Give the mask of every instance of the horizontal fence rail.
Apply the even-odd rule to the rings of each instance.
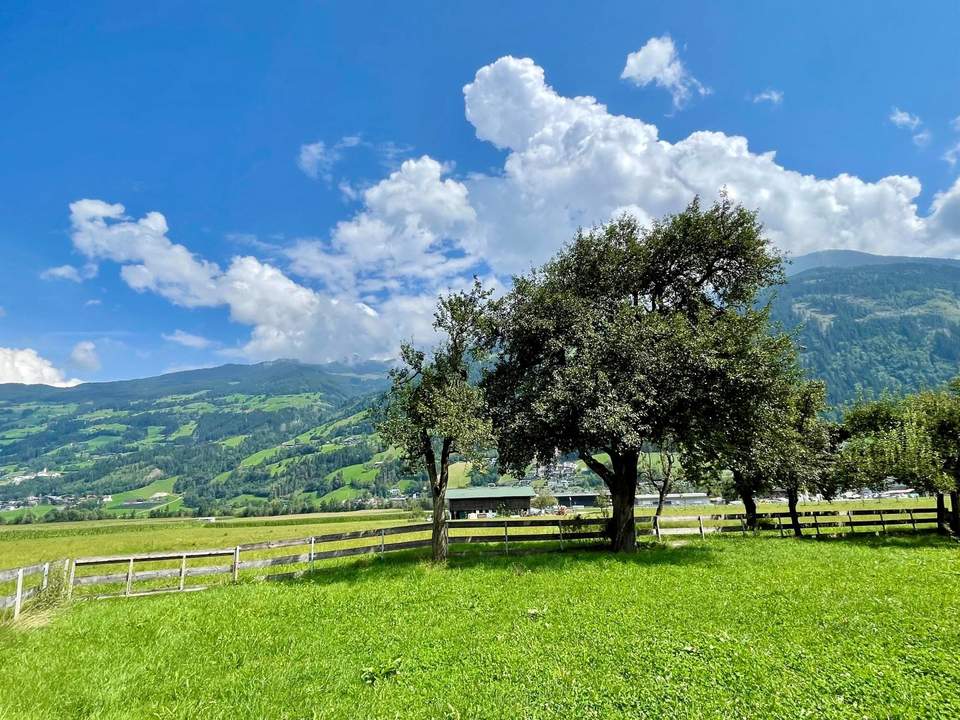
[[[416,523],[397,526],[242,544],[225,548],[82,557],[0,571],[0,586],[15,584],[14,594],[0,596],[0,612],[12,607],[15,620],[26,604],[47,590],[55,566],[65,597],[101,598],[137,596],[203,590],[211,583],[237,582],[241,576],[268,579],[295,577],[312,568],[317,561],[429,547],[432,523]],[[529,517],[525,518],[452,520],[448,522],[450,546],[473,544],[498,544],[508,554],[515,543],[557,542],[562,550],[568,543],[605,539],[607,518],[575,516],[558,518]],[[935,507],[925,508],[805,510],[797,513],[801,535],[821,537],[907,530],[915,532],[940,529],[945,522]],[[636,514],[636,535],[662,538],[737,533],[742,535],[777,534],[782,538],[796,534],[788,512],[757,513],[752,528],[746,512],[687,515]],[[255,571],[288,568],[287,572],[259,574]],[[194,578],[204,578],[205,584],[190,584]]]

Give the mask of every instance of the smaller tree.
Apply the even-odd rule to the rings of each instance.
[[[660,444],[658,453],[646,452],[641,455],[640,471],[642,478],[658,493],[658,502],[655,514],[657,517],[661,516],[665,502],[667,496],[682,478],[682,470],[679,450],[671,440],[666,440]]]
[[[474,463],[482,462],[483,451],[494,443],[491,424],[487,413],[482,390],[470,382],[470,364],[482,360],[484,310],[490,295],[476,280],[471,290],[448,295],[440,299],[434,321],[434,328],[445,335],[429,361],[424,352],[407,343],[400,348],[403,365],[391,371],[392,386],[382,400],[377,412],[377,430],[384,441],[398,449],[401,460],[408,469],[422,464],[427,473],[433,501],[432,528],[432,554],[435,561],[445,561],[448,551],[448,534],[446,518],[446,497],[451,453],[458,453]]]
[[[549,491],[545,486],[539,490],[531,502],[532,506],[540,510],[545,510],[557,506],[557,499]]]

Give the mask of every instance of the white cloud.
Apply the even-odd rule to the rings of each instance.
[[[913,134],[912,139],[915,145],[919,147],[924,147],[929,144],[929,143],[932,138],[931,132],[927,129],[922,130]]]
[[[178,329],[171,334],[162,334],[162,338],[170,342],[173,342],[189,348],[198,349],[205,349],[211,347],[214,343],[210,339]]]
[[[74,246],[90,261],[109,260],[121,264],[121,276],[134,290],[154,292],[183,307],[225,307],[233,320],[250,328],[250,338],[240,347],[220,351],[251,359],[294,357],[310,361],[392,356],[401,339],[431,340],[431,314],[438,291],[463,286],[474,271],[502,277],[547,260],[580,226],[589,227],[628,210],[644,222],[682,209],[697,193],[709,203],[722,187],[746,206],[758,208],[768,236],[780,247],[795,254],[833,247],[892,254],[953,255],[960,253],[960,181],[936,195],[927,212],[917,210],[921,184],[915,177],[893,175],[868,182],[848,173],[822,179],[780,166],[774,152],[752,153],[747,138],[702,130],[671,143],[659,137],[658,127],[641,119],[613,114],[593,97],[564,97],[546,83],[543,70],[531,60],[506,57],[479,69],[474,80],[464,88],[465,112],[478,137],[506,151],[502,171],[453,177],[451,167],[428,156],[407,160],[378,183],[357,192],[361,207],[324,237],[303,238],[286,247],[285,255],[293,272],[316,283],[314,288],[298,282],[275,265],[250,255],[236,256],[223,268],[169,239],[165,216],[154,211],[137,220],[125,216],[123,206],[85,199],[71,204]]]
[[[954,167],[960,159],[960,140],[947,149],[942,158],[952,166],[950,167]]]
[[[349,294],[339,297],[325,294],[296,283],[277,268],[252,256],[235,256],[226,269],[196,256],[184,246],[170,241],[165,217],[154,211],[137,220],[127,217],[122,205],[87,199],[71,203],[72,239],[76,249],[89,257],[121,263],[121,277],[136,291],[152,291],[183,307],[226,307],[233,321],[252,327],[249,341],[233,352],[250,359],[289,357],[318,362],[341,359],[354,353],[364,357],[390,357],[403,337],[423,337],[430,323],[433,294],[395,294],[386,306],[370,314],[370,307]],[[390,219],[397,210],[382,193],[373,193],[371,201]],[[423,208],[424,217],[435,223],[450,215],[451,209]],[[409,315],[411,308],[420,314]]]
[[[96,344],[92,341],[79,341],[73,348],[71,352],[71,359],[74,364],[82,369],[93,372],[100,370],[101,364],[97,351]]]
[[[960,132],[960,115],[959,115],[951,121],[950,125],[955,131]]]
[[[478,218],[479,253],[500,273],[522,271],[553,253],[578,227],[603,222],[627,208],[646,221],[682,209],[696,193],[710,201],[724,185],[735,199],[759,210],[769,237],[783,249],[797,253],[827,248],[844,248],[900,254],[958,253],[960,238],[936,219],[944,210],[933,207],[929,216],[919,215],[915,201],[922,187],[915,177],[892,175],[870,183],[848,173],[824,179],[790,170],[777,163],[775,153],[753,153],[744,137],[700,130],[674,143],[660,139],[657,127],[639,119],[611,114],[604,105],[589,97],[564,98],[545,82],[543,70],[531,60],[506,57],[478,70],[475,80],[464,88],[467,119],[475,126],[477,136],[509,150],[501,175],[471,176],[465,183]]]
[[[751,97],[752,102],[756,104],[761,103],[769,103],[773,105],[780,105],[783,101],[784,95],[782,91],[773,89],[768,89],[756,94]]]
[[[79,283],[96,276],[98,271],[97,265],[93,263],[87,263],[79,268],[68,264],[49,268],[43,271],[40,276],[45,280],[66,280]]]
[[[68,380],[62,371],[54,366],[51,362],[38,354],[35,350],[27,348],[23,349],[0,347],[0,383],[42,384],[60,387],[67,387],[79,384],[82,381],[74,379]]]
[[[477,218],[464,183],[445,176],[450,169],[428,156],[406,161],[386,178],[362,192],[363,207],[352,219],[336,224],[329,242],[315,238],[299,240],[288,252],[294,272],[302,276],[320,279],[330,289],[337,292],[374,291],[390,286],[399,287],[448,277],[468,269],[478,261],[471,254],[467,237]]]
[[[704,86],[688,72],[679,57],[672,39],[668,34],[660,37],[651,38],[643,47],[627,56],[626,63],[620,78],[628,80],[641,87],[654,83],[658,86],[671,92],[674,108],[680,108],[687,102],[692,94],[706,95],[710,93],[710,89]]]
[[[339,153],[333,148],[328,148],[322,140],[317,142],[301,145],[297,162],[299,168],[309,177],[313,179],[318,179],[322,176],[329,183],[332,179],[330,171],[339,158]]]
[[[921,124],[921,119],[917,116],[893,106],[889,119],[896,127],[914,130]]]
[[[102,305],[102,301],[99,299],[89,299],[84,304],[85,307],[91,307],[98,306]]]

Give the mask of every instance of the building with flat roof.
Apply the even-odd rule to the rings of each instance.
[[[531,501],[535,494],[531,487],[505,486],[496,486],[494,487],[473,487],[449,489],[446,495],[451,518],[456,519],[465,519],[471,514],[485,514],[494,513],[511,515],[529,513]]]

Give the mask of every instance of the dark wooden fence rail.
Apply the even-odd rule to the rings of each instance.
[[[60,561],[65,595],[99,598],[196,591],[209,586],[188,583],[193,578],[211,578],[220,582],[237,581],[243,576],[266,579],[296,576],[308,570],[319,560],[383,553],[430,546],[430,522],[245,544],[227,548],[87,557]],[[541,518],[450,520],[450,545],[477,544],[497,544],[508,554],[515,544],[550,541],[559,544],[561,549],[571,542],[600,540],[605,537],[603,517]],[[902,508],[893,509],[819,510],[799,512],[803,535],[821,537],[903,530],[922,531],[943,529],[945,521],[935,508]],[[667,515],[637,514],[637,535],[655,536],[659,540],[666,536],[700,536],[721,533],[794,535],[787,512],[758,513],[756,528],[748,527],[746,513]],[[13,607],[16,618],[26,602],[46,590],[54,564],[49,562],[0,572],[0,582],[16,581],[16,593],[0,599],[0,608]],[[293,566],[293,571],[263,575],[254,571]],[[216,564],[195,565],[197,560],[219,560]],[[27,577],[35,580],[26,588]]]

